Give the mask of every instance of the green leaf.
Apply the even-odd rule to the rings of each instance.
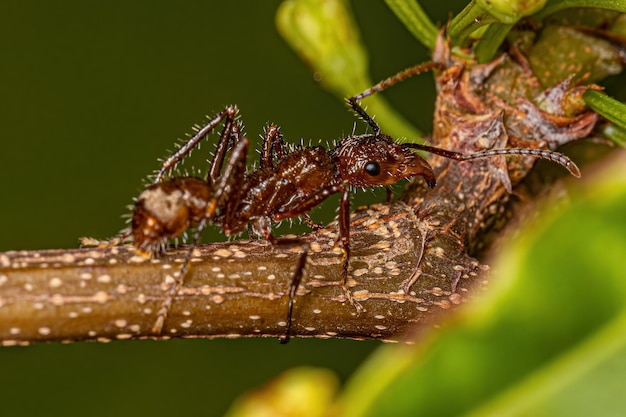
[[[487,29],[481,37],[475,48],[475,52],[478,63],[484,63],[492,61],[497,53],[498,49],[509,33],[513,26],[512,24],[496,23],[492,23]]]
[[[599,8],[618,11],[626,13],[626,3],[622,0],[549,0],[544,8],[533,16],[537,20],[541,20],[550,15],[559,11],[572,8],[581,8],[588,7]]]
[[[323,87],[341,99],[353,96],[364,91],[374,85],[368,74],[368,60],[366,50],[360,40],[360,35],[347,0],[287,0],[282,3],[277,12],[277,26],[282,36],[303,60],[308,64]],[[388,134],[397,137],[407,136],[413,140],[421,137],[421,133],[393,110],[389,104],[379,95],[374,95],[365,102],[369,113],[375,115],[377,120]]]
[[[425,46],[432,51],[434,49],[438,34],[438,30],[416,0],[385,0],[386,4],[394,13],[409,31]]]
[[[620,220],[626,211],[626,161],[621,157],[600,177],[590,178],[585,191],[573,197],[569,205],[551,206],[540,222],[505,251],[495,264],[492,288],[479,300],[463,309],[455,318],[429,334],[417,337],[415,346],[388,346],[381,350],[349,381],[340,403],[346,416],[459,416],[565,416],[620,415],[624,412],[623,382],[626,377],[626,223]]]

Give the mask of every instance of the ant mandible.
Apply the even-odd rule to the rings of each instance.
[[[190,262],[191,254],[206,226],[212,224],[219,227],[226,236],[238,235],[249,227],[253,233],[275,245],[299,245],[302,249],[289,287],[286,332],[278,340],[285,344],[290,338],[294,299],[303,274],[309,247],[304,240],[272,236],[272,224],[289,218],[304,217],[305,222],[315,229],[308,212],[332,194],[340,193],[338,245],[342,253],[340,286],[347,300],[360,312],[365,311],[347,287],[350,253],[350,188],[387,187],[407,178],[422,177],[431,189],[436,183],[435,174],[428,162],[413,150],[419,150],[460,161],[503,155],[524,155],[548,159],[563,165],[576,177],[581,176],[577,166],[566,156],[552,151],[531,149],[493,149],[466,155],[430,146],[413,143],[398,144],[389,136],[383,133],[377,123],[367,114],[358,101],[405,78],[423,71],[440,68],[436,63],[427,63],[398,74],[347,100],[350,107],[373,129],[373,133],[344,137],[331,151],[319,146],[302,146],[289,150],[277,126],[268,124],[264,134],[259,167],[249,172],[246,168],[249,141],[242,132],[244,126],[237,120],[238,110],[236,106],[228,106],[216,115],[162,164],[153,184],[144,189],[136,200],[130,233],[137,249],[143,253],[156,254],[164,251],[169,240],[178,237],[189,228],[195,227],[196,231],[181,268],[167,294],[152,330],[156,334],[160,334],[174,299],[181,288]],[[187,176],[164,179],[165,174],[175,168],[205,137],[223,123],[223,127],[206,179]]]

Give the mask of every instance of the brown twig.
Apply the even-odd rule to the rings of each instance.
[[[426,321],[436,312],[462,302],[479,275],[480,269],[476,261],[460,253],[429,243],[430,250],[423,254],[426,220],[419,222],[404,203],[396,203],[389,206],[379,206],[359,211],[352,217],[355,228],[351,286],[356,299],[366,305],[367,311],[359,315],[345,300],[339,285],[340,255],[333,250],[337,230],[332,227],[307,236],[312,252],[307,263],[307,279],[298,292],[293,333],[301,336],[371,338],[394,340],[415,323]],[[4,345],[43,341],[107,340],[153,337],[150,332],[158,310],[184,256],[184,248],[170,252],[162,258],[149,260],[136,254],[129,246],[107,249],[90,249],[11,252],[0,254],[0,339]],[[169,315],[162,337],[215,337],[278,336],[284,333],[287,291],[298,251],[274,247],[259,241],[238,242],[203,245],[194,253],[191,269]],[[405,294],[400,286],[422,262],[424,266],[410,294]],[[449,284],[456,280],[453,291]]]

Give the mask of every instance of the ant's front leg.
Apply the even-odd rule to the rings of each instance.
[[[386,203],[390,203],[393,201],[394,195],[393,190],[390,188],[392,187],[387,186],[386,188],[385,186],[386,198]]]
[[[356,114],[373,128],[375,136],[379,134],[381,130],[377,123],[367,113],[359,103],[359,101],[378,92],[380,92],[394,85],[395,84],[413,76],[432,70],[440,70],[445,69],[445,65],[437,62],[426,62],[408,68],[382,81],[370,88],[347,99],[348,104]]]
[[[375,135],[377,136],[381,133],[381,129],[377,123],[374,120],[364,109],[359,103],[357,99],[358,95],[347,99],[347,103],[356,114],[372,128]]]
[[[429,61],[424,63],[418,64],[401,71],[387,78],[370,88],[350,98],[349,101],[359,101],[378,92],[381,92],[399,82],[416,75],[433,70],[441,70],[445,69],[445,65],[442,63]]]
[[[350,252],[350,195],[348,186],[346,183],[340,202],[339,225],[339,233],[337,241],[342,253],[342,265],[340,286],[349,302],[356,308],[358,314],[365,311],[365,310],[359,302],[355,300],[348,286],[348,275]]]

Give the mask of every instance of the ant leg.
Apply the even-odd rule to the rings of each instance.
[[[313,221],[313,220],[308,213],[307,213],[303,215],[303,219],[306,225],[315,231],[319,230],[325,227],[324,226],[324,225],[319,224]]]
[[[435,62],[426,62],[406,69],[382,81],[370,88],[358,94],[347,99],[348,104],[356,114],[373,128],[375,136],[379,134],[381,130],[377,123],[372,119],[358,102],[363,99],[376,93],[376,92],[380,92],[401,81],[424,72],[437,69],[444,69],[445,65]]]
[[[262,168],[269,167],[273,167],[274,158],[280,159],[284,157],[287,153],[282,135],[278,126],[271,124],[266,127],[263,142],[260,166]],[[308,213],[303,215],[304,222],[313,230],[318,230],[324,227],[324,226],[314,222]]]
[[[238,111],[235,106],[229,106],[215,116],[204,126],[196,131],[196,134],[192,137],[172,155],[165,160],[155,178],[154,183],[157,183],[161,181],[166,171],[170,170],[174,167],[197,146],[202,139],[225,119],[226,119],[225,125],[219,140],[213,161],[212,162],[208,180],[211,184],[219,174],[227,147],[229,139],[233,136],[238,139],[240,132],[240,124],[232,125],[235,119]],[[133,233],[129,230],[107,241],[102,241],[86,237],[80,238],[81,246],[95,246],[99,248],[107,248],[120,245],[129,239]]]
[[[346,191],[347,184],[342,184],[338,185],[331,185],[321,189],[316,190],[308,195],[295,200],[288,204],[277,209],[272,216],[271,220],[277,222],[285,219],[299,216],[307,213],[331,195],[337,193]]]
[[[217,180],[220,174],[227,149],[230,143],[232,148],[237,146],[242,136],[241,134],[242,126],[240,122],[233,123],[233,119],[227,118],[221,135],[217,145],[215,153],[210,166],[209,172],[207,176],[207,180],[210,184],[214,184]]]
[[[112,238],[108,240],[101,240],[89,237],[80,237],[79,239],[81,247],[95,247],[99,249],[111,248],[122,244],[130,239],[131,235],[131,231],[127,229],[127,230],[119,235]]]
[[[188,248],[181,268],[174,277],[174,282],[170,287],[165,300],[158,312],[158,316],[152,329],[153,334],[161,334],[166,319],[168,315],[174,299],[181,289],[183,285],[185,276],[187,272],[193,251],[198,245],[201,236],[207,224],[213,220],[217,209],[224,206],[226,199],[232,198],[229,194],[229,189],[232,190],[231,183],[241,183],[245,173],[247,152],[249,143],[245,137],[240,140],[237,139],[237,144],[231,152],[225,169],[223,174],[213,186],[213,195],[206,205],[205,212],[197,227],[193,241]],[[241,193],[232,195],[233,201],[228,203],[238,208]]]
[[[181,269],[174,274],[174,282],[170,287],[165,300],[162,304],[157,314],[157,318],[151,330],[153,334],[160,335],[163,329],[164,324],[174,299],[182,287],[187,270],[190,262],[191,256],[198,243],[202,233],[210,218],[207,216],[202,219],[197,228],[194,238],[187,251]]]
[[[350,225],[349,221],[350,213],[350,195],[349,190],[346,186],[343,192],[340,203],[339,226],[339,232],[338,241],[342,254],[342,265],[340,286],[349,302],[355,307],[358,314],[366,310],[355,300],[347,284],[350,253],[350,244],[349,233]]]
[[[350,253],[349,240],[349,189],[347,184],[342,184],[338,185],[332,185],[316,191],[304,199],[298,200],[289,205],[283,207],[275,212],[271,220],[278,221],[288,218],[295,217],[307,212],[319,204],[332,194],[342,192],[339,220],[339,234],[337,242],[341,249],[342,253],[342,264],[340,286],[345,295],[347,300],[356,308],[358,313],[363,312],[364,308],[355,300],[347,286],[347,277]],[[290,298],[289,305],[286,335],[280,339],[281,343],[286,343],[289,339],[289,332],[291,327],[293,303],[298,286],[302,277],[302,273],[309,247],[309,245],[299,240],[293,239],[285,241],[286,243],[297,244],[302,244],[303,254],[298,263],[290,288],[289,294]],[[268,231],[264,231],[260,224],[257,228],[263,230],[259,234],[272,242],[276,241]],[[277,242],[279,245],[283,242]]]
[[[429,232],[428,228],[424,223],[420,222],[418,229],[420,232],[421,244],[420,242],[419,248],[416,255],[417,261],[415,265],[415,270],[411,276],[401,283],[401,287],[405,294],[408,295],[410,294],[411,288],[423,273],[419,269],[421,263],[424,255],[427,240]]]
[[[218,114],[205,125],[172,155],[163,162],[162,166],[155,179],[155,183],[160,182],[166,171],[170,170],[173,168],[193,150],[204,137],[222,122],[222,120],[226,119],[225,127],[220,138],[216,152],[216,156],[213,163],[221,151],[221,159],[225,152],[226,144],[222,143],[230,137],[232,123],[236,117],[238,111],[235,106],[228,106]]]
[[[269,167],[273,167],[274,157],[281,159],[287,154],[284,141],[282,135],[278,126],[271,124],[266,127],[263,142],[261,154],[260,165],[261,168]]]
[[[295,297],[301,281],[303,274],[309,249],[309,245],[301,242],[302,252],[298,260],[289,288],[289,294],[287,322],[285,333],[282,337],[279,338],[279,343],[284,344],[289,343],[292,321],[292,316]]]
[[[393,201],[394,194],[392,189],[390,188],[392,187],[387,186],[386,188],[385,186],[386,196],[386,202],[389,203]]]
[[[378,92],[380,92],[394,85],[395,84],[413,76],[432,70],[440,70],[445,69],[445,64],[430,61],[410,67],[382,81],[370,88],[350,98],[349,100],[359,101]]]
[[[274,246],[300,246],[302,250],[294,271],[289,287],[288,294],[288,307],[286,321],[286,327],[284,335],[279,337],[279,343],[284,344],[289,342],[291,335],[292,320],[295,297],[301,281],[306,263],[306,261],[310,247],[308,243],[301,239],[295,238],[276,238],[271,233],[271,220],[268,216],[255,219],[252,223],[252,229],[256,234],[270,242]]]
[[[223,211],[226,218],[236,212],[239,207],[245,189],[240,185],[244,183],[249,142],[246,137],[241,137],[236,136],[235,139],[237,143],[232,150],[223,172],[217,178],[212,187],[213,196],[211,201],[207,207],[207,212],[213,213],[218,207]],[[227,230],[227,220],[221,225],[224,230]],[[236,132],[240,131],[236,128]]]
[[[294,271],[290,284],[288,292],[288,308],[286,320],[286,327],[285,334],[279,337],[279,344],[285,344],[289,342],[291,335],[292,319],[295,297],[303,275],[309,250],[309,244],[299,239],[281,238],[276,238],[268,231],[264,238],[270,242],[274,246],[300,246],[302,250]]]
[[[359,103],[355,97],[352,97],[347,99],[348,104],[354,112],[372,128],[376,137],[382,132],[379,126],[374,120],[363,108]]]

